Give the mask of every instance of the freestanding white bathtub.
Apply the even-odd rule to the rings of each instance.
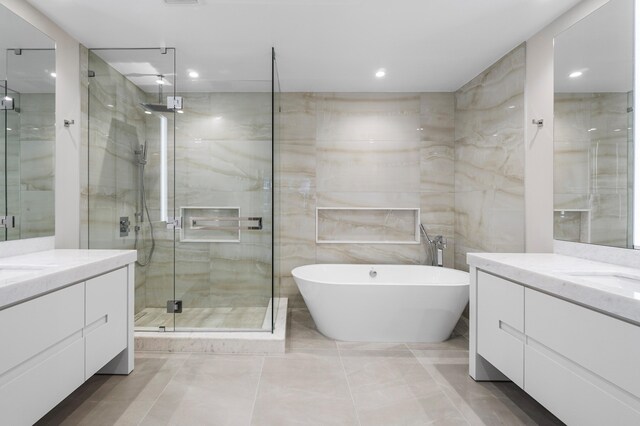
[[[413,265],[368,265],[316,264],[295,268],[292,273],[319,331],[328,337],[338,340],[372,342],[440,342],[449,338],[469,299],[469,274],[462,271],[431,266]]]

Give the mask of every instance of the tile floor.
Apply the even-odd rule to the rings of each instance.
[[[467,375],[467,338],[459,336],[440,344],[376,344],[337,342],[324,337],[317,332],[307,310],[291,309],[286,355],[218,355],[142,352],[137,354],[135,371],[129,376],[94,376],[40,421],[38,425],[334,425],[552,425],[563,424],[512,383],[476,383]]]

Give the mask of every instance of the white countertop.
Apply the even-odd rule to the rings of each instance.
[[[640,265],[636,268],[621,266],[574,257],[556,254],[512,253],[468,253],[467,258],[469,265],[522,284],[526,286],[640,325]],[[609,282],[597,276],[610,274],[618,277]],[[573,274],[587,274],[582,276]]]
[[[0,309],[87,279],[117,269],[135,261],[138,254],[133,250],[49,250],[14,256],[0,258]]]

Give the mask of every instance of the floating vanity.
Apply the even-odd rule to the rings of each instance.
[[[640,425],[640,269],[621,266],[556,254],[492,254],[468,254],[470,269],[470,376],[478,381],[510,379],[568,425]]]
[[[133,308],[135,251],[97,250],[47,250],[23,255],[0,258],[0,410],[2,417],[0,423],[10,425],[31,425],[49,411],[95,373],[116,374],[129,374],[133,368]]]

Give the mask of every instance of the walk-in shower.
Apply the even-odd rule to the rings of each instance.
[[[272,52],[265,56],[265,68],[259,74],[261,78],[246,81],[220,80],[218,70],[201,70],[200,75],[215,77],[191,79],[179,71],[187,68],[187,64],[176,64],[174,49],[95,49],[86,52],[86,162],[86,186],[83,191],[86,213],[83,226],[83,244],[89,248],[137,249],[138,253],[136,272],[136,331],[272,331],[278,304],[278,283],[274,277],[277,240],[274,231],[274,157],[279,107],[277,72]]]

